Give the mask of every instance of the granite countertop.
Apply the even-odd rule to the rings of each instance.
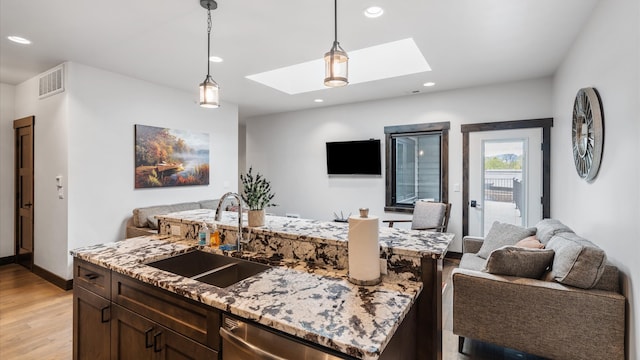
[[[304,264],[285,260],[273,268],[223,289],[151,267],[147,263],[199,248],[206,251],[222,253],[222,251],[208,247],[197,246],[195,241],[164,235],[152,235],[72,250],[71,255],[180,295],[270,327],[361,359],[377,359],[410,309],[422,289],[422,283],[413,281],[393,279],[383,276],[381,284],[374,286],[358,286],[349,282],[344,271],[308,267]],[[309,236],[331,233],[346,240],[344,224],[329,226],[325,223],[284,218],[281,222],[269,221],[269,228],[286,230],[292,225],[299,231],[314,224],[321,225],[316,232],[309,229]],[[234,217],[224,217],[222,223],[232,223]],[[252,257],[251,253],[242,257]]]
[[[283,237],[300,240],[312,241],[337,245],[344,245],[348,238],[348,223],[332,222],[276,216],[266,216],[265,226],[248,228],[245,215],[243,219],[243,229],[256,233],[276,233]],[[417,231],[379,226],[379,241],[382,250],[394,254],[414,256],[429,256],[433,258],[444,258],[448,247],[456,234],[425,231]],[[185,223],[200,224],[204,221],[213,225],[215,211],[207,209],[197,209],[156,216],[159,220],[178,221]],[[215,221],[216,225],[226,229],[234,230],[238,227],[237,212],[223,211],[220,221]]]

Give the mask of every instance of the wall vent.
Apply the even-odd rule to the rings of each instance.
[[[61,65],[47,72],[40,76],[39,81],[39,100],[56,94],[64,91],[64,67],[65,66]]]

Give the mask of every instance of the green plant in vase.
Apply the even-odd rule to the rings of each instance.
[[[257,226],[263,226],[265,219],[265,207],[275,206],[277,205],[271,202],[275,195],[271,188],[270,182],[263,176],[259,172],[253,175],[251,166],[249,170],[245,175],[241,174],[240,177],[243,187],[241,196],[243,200],[249,208],[248,218],[250,227]]]

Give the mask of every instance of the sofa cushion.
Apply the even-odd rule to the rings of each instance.
[[[515,244],[515,246],[524,248],[537,249],[543,249],[544,245],[534,236],[530,236],[519,241]]]
[[[459,268],[477,271],[482,271],[484,267],[486,260],[478,256],[474,253],[464,253],[461,259],[459,264]]]
[[[586,289],[592,288],[597,284],[605,269],[606,263],[606,255],[604,251],[589,241],[573,233],[568,232],[565,232],[554,235],[545,248],[552,249],[556,252],[552,266],[551,274],[554,280],[563,284]]]
[[[162,215],[174,212],[189,210],[200,209],[200,204],[196,202],[189,202],[187,203],[183,203],[167,205],[152,206],[148,207],[137,208],[133,210],[134,220],[134,225],[137,227],[149,227],[148,220],[150,216],[157,215]]]
[[[543,219],[536,224],[536,238],[546,245],[554,235],[559,234],[565,232],[573,233],[573,230],[559,221],[555,219]]]
[[[156,215],[149,215],[147,221],[147,225],[150,229],[157,230],[158,230],[158,219],[154,216]]]
[[[534,228],[526,228],[506,223],[495,221],[485,238],[481,248],[478,252],[477,255],[485,259],[489,256],[492,251],[506,245],[513,245],[524,238],[535,235],[536,229]]]
[[[554,255],[554,251],[547,249],[536,249],[513,246],[504,246],[491,252],[484,266],[483,271],[494,274],[512,276],[540,279],[550,265]]]
[[[219,199],[215,199],[211,200],[202,200],[197,202],[199,203],[201,208],[204,209],[216,210],[217,207],[219,202]]]

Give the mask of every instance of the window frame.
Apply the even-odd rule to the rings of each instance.
[[[448,150],[450,122],[437,122],[430,123],[390,126],[384,126],[385,138],[385,205],[384,210],[390,212],[403,212],[412,213],[414,206],[407,204],[400,204],[396,203],[396,151],[394,144],[394,139],[398,137],[409,136],[438,134],[441,136],[440,153],[440,201],[444,203],[448,203]]]

